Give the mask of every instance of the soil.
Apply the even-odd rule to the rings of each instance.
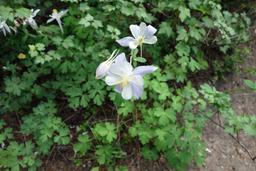
[[[210,120],[205,127],[204,134],[203,138],[206,144],[208,154],[204,165],[200,168],[192,168],[188,171],[256,171],[256,160],[252,160],[251,157],[255,157],[256,155],[256,137],[245,136],[242,132],[238,136],[240,143],[236,142],[230,135],[224,132],[222,128],[221,128],[212,122]],[[250,79],[256,81],[256,75],[253,76],[246,71],[247,68],[256,69],[256,33],[253,34],[254,37],[252,41],[249,46],[252,52],[250,56],[246,58],[244,63],[240,65],[238,71],[228,76],[225,80],[217,82],[216,86],[218,90],[226,92],[230,94],[233,107],[238,114],[247,114],[256,115],[256,93],[243,91],[247,88],[244,83],[244,79]],[[218,123],[219,118],[216,116],[211,119]],[[247,151],[239,144],[244,145],[247,149],[251,156],[250,157]]]

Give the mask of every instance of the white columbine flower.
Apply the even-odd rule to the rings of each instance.
[[[47,20],[47,23],[49,23],[55,20],[56,20],[60,28],[62,33],[63,33],[63,30],[61,18],[68,12],[68,10],[64,10],[59,12],[58,14],[58,11],[55,9],[53,9],[53,11],[51,15],[49,15],[50,19]]]
[[[146,26],[146,24],[142,22],[139,26],[137,25],[130,25],[130,30],[133,36],[134,37],[125,37],[117,41],[121,46],[128,47],[131,49],[134,49],[138,47],[138,46],[142,46],[143,43],[148,44],[153,44],[157,42],[157,37],[153,35],[155,34],[157,30],[152,26],[150,25]]]
[[[36,17],[36,16],[40,10],[41,9],[33,10],[32,8],[31,12],[33,13],[29,16],[31,17],[29,17],[25,20],[23,24],[29,24],[32,28],[36,30],[38,27],[36,21],[35,22],[34,17]]]
[[[116,50],[114,50],[110,57],[105,61],[103,62],[97,67],[96,72],[96,79],[101,79],[105,77],[106,76],[111,65],[115,60],[115,59],[117,56],[118,51]],[[124,55],[123,53],[119,55]]]
[[[141,66],[137,67],[134,69],[131,64],[127,61],[125,56],[124,54],[122,55],[117,56],[115,61],[110,67],[107,75],[105,79],[106,84],[110,86],[115,86],[115,91],[116,91],[121,94],[124,99],[128,100],[134,97],[137,99],[141,97],[143,92],[143,87],[144,83],[143,76],[146,74],[153,72],[158,68],[154,66]]]
[[[6,24],[6,21],[1,21],[0,24],[0,31],[2,31],[5,37],[6,35],[7,31],[9,33],[11,33],[10,27]]]

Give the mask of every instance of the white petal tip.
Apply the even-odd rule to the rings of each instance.
[[[158,67],[154,66],[153,66],[154,69],[152,70],[155,71],[159,68]]]

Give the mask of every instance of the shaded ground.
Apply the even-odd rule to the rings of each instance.
[[[254,162],[245,150],[230,136],[226,133],[218,126],[212,122],[208,122],[205,128],[204,135],[204,140],[207,146],[208,155],[206,159],[204,167],[199,168],[189,169],[194,171],[256,171],[256,159]],[[249,114],[256,115],[256,93],[244,93],[245,86],[243,80],[246,79],[256,80],[256,76],[252,76],[252,75],[248,73],[248,67],[250,71],[256,70],[256,36],[254,32],[254,38],[250,45],[252,53],[246,60],[244,64],[240,65],[239,72],[233,74],[228,76],[226,80],[218,82],[216,86],[219,90],[228,92],[231,96],[233,106],[235,110],[238,114]],[[256,156],[256,137],[250,137],[245,135],[241,133],[238,136],[240,141],[248,150],[252,156]],[[218,123],[219,121],[217,115],[212,119]]]

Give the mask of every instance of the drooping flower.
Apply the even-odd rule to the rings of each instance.
[[[114,63],[110,66],[109,71],[105,79],[106,84],[110,86],[115,86],[115,91],[116,91],[121,94],[124,99],[128,100],[134,97],[137,99],[141,97],[143,92],[143,87],[144,83],[143,76],[146,74],[154,72],[157,68],[157,67],[149,65],[147,66],[141,66],[137,67],[134,69],[131,64],[127,61],[125,55],[121,55],[116,58],[115,63]]]
[[[11,33],[10,27],[6,24],[6,21],[1,21],[0,24],[0,31],[2,31],[4,35],[5,37],[8,31],[9,34],[10,33]]]
[[[111,55],[107,60],[103,62],[97,67],[96,72],[96,79],[101,79],[105,77],[106,76],[111,65],[115,60],[117,56],[124,55],[124,53],[120,54],[121,55],[117,55],[118,53],[118,51],[117,50],[114,50]]]
[[[118,42],[121,46],[128,47],[131,49],[133,49],[137,48],[137,47],[142,45],[143,43],[148,44],[155,44],[157,41],[157,37],[153,35],[156,33],[157,30],[152,26],[150,25],[147,26],[144,22],[141,22],[139,26],[137,25],[130,25],[130,30],[133,36],[134,37],[125,37],[119,40],[117,40],[117,44]]]
[[[27,24],[31,26],[33,29],[37,29],[38,27],[36,21],[35,22],[34,17],[36,17],[36,16],[40,10],[41,9],[32,10],[34,9],[31,10],[32,14],[30,15],[31,16],[26,19],[25,20],[23,24]]]
[[[47,20],[47,23],[49,23],[55,20],[56,20],[60,28],[62,33],[65,32],[63,30],[61,18],[68,12],[68,10],[64,10],[59,12],[58,14],[58,11],[55,9],[53,9],[52,14],[48,16],[51,18]]]

